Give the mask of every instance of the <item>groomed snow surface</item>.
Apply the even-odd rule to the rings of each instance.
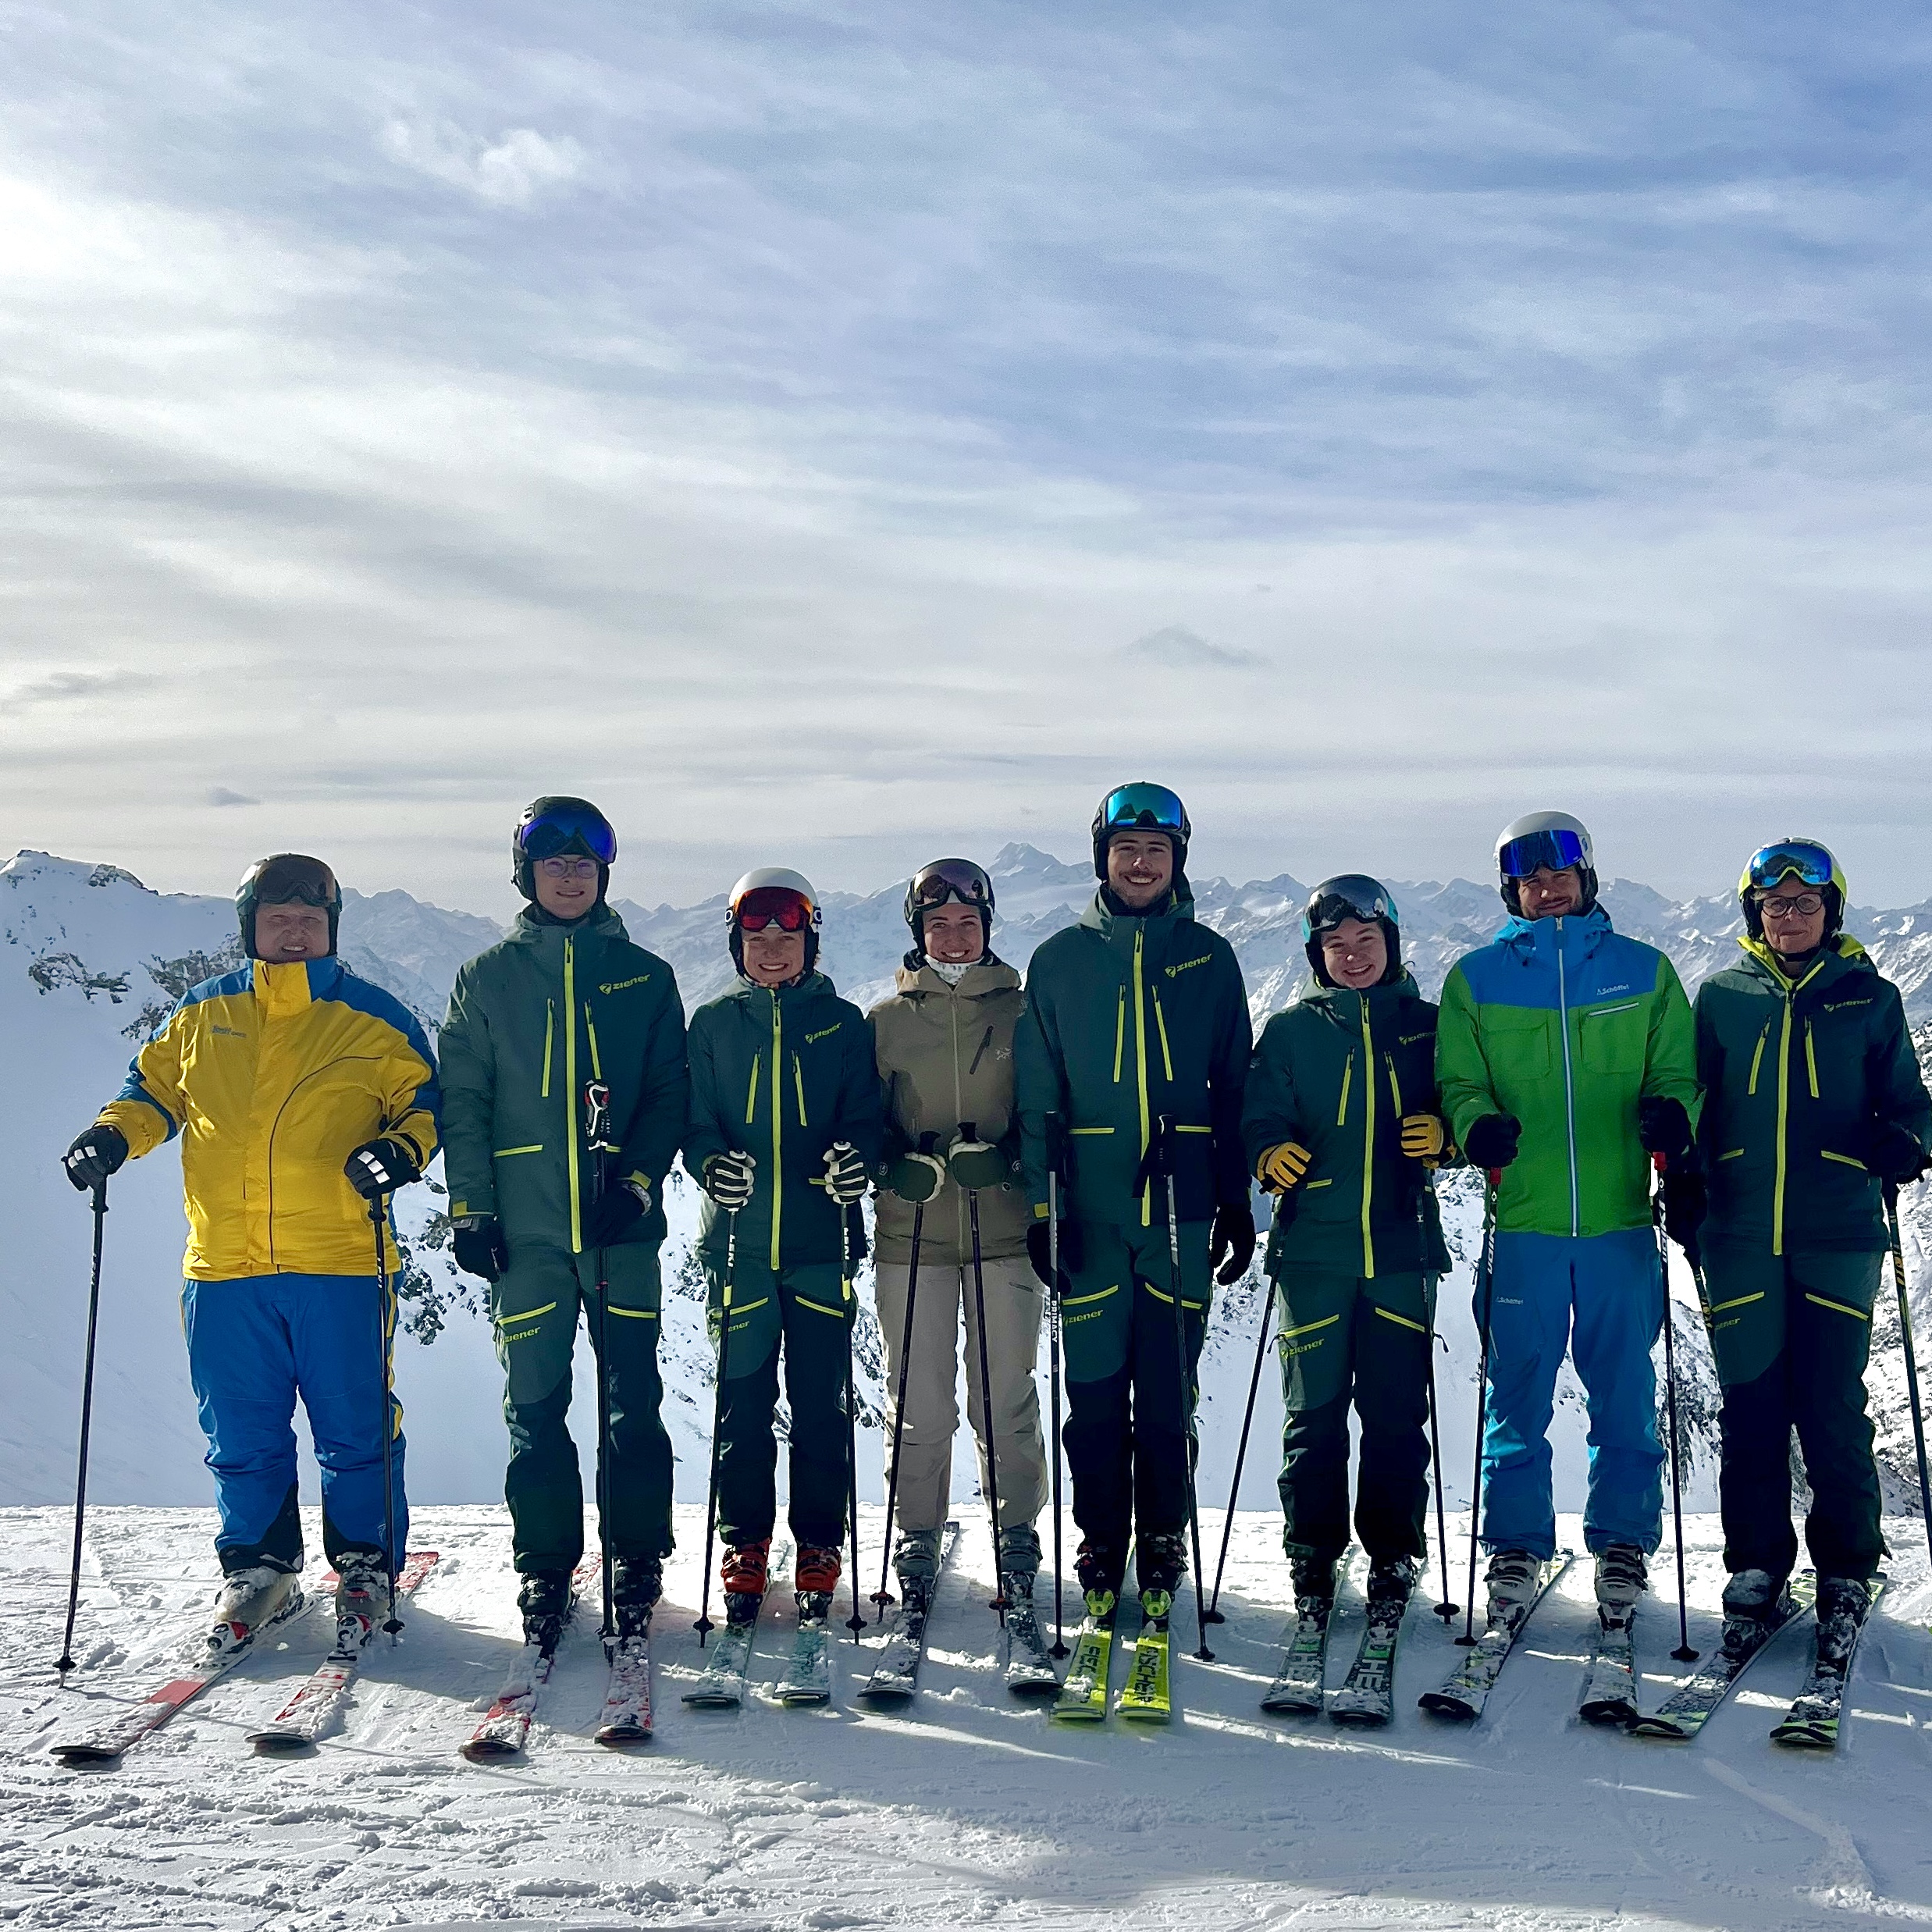
[[[780,1710],[759,1693],[777,1678],[789,1596],[769,1599],[745,1710],[692,1713],[678,1699],[694,1675],[702,1510],[682,1507],[656,1647],[656,1738],[624,1755],[591,1742],[605,1674],[590,1616],[567,1638],[524,1762],[475,1767],[457,1754],[517,1643],[507,1525],[500,1508],[422,1508],[412,1541],[443,1552],[397,1648],[375,1649],[338,1729],[306,1759],[256,1760],[243,1742],[322,1654],[325,1620],[311,1615],[109,1770],[65,1771],[45,1750],[87,1706],[141,1694],[165,1678],[210,1599],[212,1514],[187,1510],[103,1509],[91,1517],[74,1685],[54,1688],[71,1520],[62,1508],[0,1511],[0,1917],[23,1927],[439,1927],[491,1920],[555,1927],[1834,1927],[1931,1920],[1931,1600],[1921,1525],[1891,1522],[1892,1585],[1867,1632],[1835,1756],[1781,1751],[1766,1732],[1801,1678],[1809,1630],[1787,1631],[1695,1744],[1650,1743],[1582,1726],[1574,1715],[1592,1617],[1582,1564],[1539,1612],[1478,1725],[1464,1730],[1422,1715],[1414,1701],[1460,1655],[1418,1592],[1399,1663],[1395,1724],[1379,1735],[1260,1713],[1288,1595],[1276,1516],[1237,1516],[1212,1664],[1192,1661],[1193,1596],[1176,1606],[1176,1724],[1165,1732],[1067,1730],[1007,1697],[995,1674],[987,1528],[970,1517],[936,1609],[920,1699],[902,1714],[861,1713],[852,1699],[864,1653],[840,1643],[829,1710]],[[1658,1703],[1678,1667],[1667,1546],[1638,1635],[1646,1705]],[[1715,1521],[1690,1523],[1692,1641],[1710,1650],[1721,1578]],[[1329,1681],[1338,1682],[1360,1628],[1358,1607],[1337,1624]],[[877,1508],[863,1512],[870,1568],[882,1527]],[[1203,1522],[1212,1567],[1219,1517]]]

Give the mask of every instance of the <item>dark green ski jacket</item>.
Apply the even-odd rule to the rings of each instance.
[[[1841,934],[1793,984],[1779,970],[1763,941],[1742,940],[1746,956],[1739,965],[1706,979],[1695,1005],[1698,1073],[1706,1094],[1699,1136],[1711,1199],[1704,1240],[1782,1254],[1813,1248],[1877,1251],[1887,1247],[1879,1182],[1863,1164],[1874,1129],[1882,1123],[1900,1124],[1932,1148],[1932,1113],[1896,987],[1880,975],[1857,941]]]
[[[685,1132],[688,1092],[684,1011],[671,966],[629,941],[621,918],[607,907],[568,927],[526,909],[506,938],[460,969],[438,1047],[445,1074],[443,1147],[451,1216],[496,1215],[511,1244],[539,1241],[582,1252],[582,1219],[595,1187],[586,1138],[585,1088],[596,1081],[609,1087],[615,1155],[607,1163],[610,1183],[636,1176],[650,1187],[653,1208],[627,1233],[629,1242],[661,1243],[666,1233],[662,1190]]]
[[[772,1268],[841,1260],[841,1216],[824,1188],[824,1153],[836,1141],[850,1142],[870,1169],[880,1158],[881,1098],[870,1028],[859,1009],[838,996],[830,978],[815,972],[798,984],[771,991],[745,979],[692,1015],[690,1030],[692,1110],[683,1157],[688,1171],[701,1182],[706,1160],[733,1148],[751,1152],[756,1162],[753,1198],[737,1217],[739,1254],[755,1255]],[[702,1211],[700,1245],[707,1256],[720,1260],[726,1255],[728,1219],[706,1197]],[[853,1261],[866,1251],[860,1215],[851,1215]]]
[[[1243,1115],[1243,1138],[1250,1172],[1268,1149],[1292,1140],[1313,1156],[1303,1182],[1278,1200],[1268,1254],[1271,1274],[1299,1268],[1359,1275],[1446,1271],[1450,1265],[1422,1164],[1400,1151],[1400,1123],[1405,1114],[1440,1112],[1434,1071],[1436,1007],[1420,998],[1414,979],[1405,973],[1399,982],[1360,993],[1310,981],[1293,1005],[1268,1021],[1250,1064]]]
[[[1165,1207],[1149,1188],[1137,1195],[1134,1182],[1159,1116],[1174,1115],[1179,1132],[1176,1202],[1183,1221],[1208,1219],[1217,1206],[1246,1202],[1249,1187],[1240,1137],[1241,1103],[1253,1040],[1242,974],[1229,942],[1194,920],[1192,899],[1176,895],[1158,915],[1115,914],[1098,893],[1077,924],[1051,936],[1033,954],[1014,1049],[1024,1177],[1036,1219],[1048,1214],[1044,1116],[1059,1113],[1069,1134],[1072,1175],[1066,1209],[1080,1220],[1145,1228],[1156,1225]]]

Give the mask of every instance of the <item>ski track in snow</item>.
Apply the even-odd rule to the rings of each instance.
[[[1932,1592],[1918,1523],[1892,1522],[1893,1582],[1863,1644],[1841,1749],[1834,1758],[1778,1751],[1764,1734],[1799,1681],[1809,1638],[1788,1631],[1695,1745],[1673,1746],[1589,1729],[1574,1717],[1592,1619],[1587,1566],[1576,1565],[1532,1624],[1476,1728],[1426,1718],[1414,1700],[1459,1655],[1418,1593],[1398,1661],[1396,1724],[1380,1735],[1259,1713],[1286,1599],[1277,1517],[1258,1511],[1238,1517],[1212,1664],[1194,1661],[1192,1594],[1177,1606],[1173,1728],[1064,1730],[1005,1696],[994,1674],[986,1528],[970,1518],[935,1609],[920,1699],[902,1713],[859,1714],[852,1699],[867,1651],[835,1646],[834,1705],[826,1712],[782,1711],[756,1694],[778,1674],[789,1600],[768,1604],[747,1708],[736,1714],[687,1711],[678,1697],[694,1675],[700,1511],[683,1509],[656,1647],[656,1738],[624,1755],[592,1743],[604,1669],[588,1619],[567,1639],[524,1763],[471,1767],[456,1755],[516,1643],[507,1525],[498,1508],[423,1509],[415,1542],[444,1553],[413,1605],[402,1646],[372,1650],[343,1722],[307,1759],[256,1760],[242,1741],[322,1654],[326,1618],[299,1623],[111,1769],[68,1772],[45,1749],[90,1697],[145,1693],[199,1623],[209,1596],[211,1513],[114,1507],[91,1516],[75,1685],[54,1688],[70,1526],[63,1509],[0,1511],[0,1920],[21,1927],[195,1927],[237,1932],[332,1926],[807,1928],[1014,1926],[1353,1932],[1354,1928],[1811,1927],[1932,1921],[1927,1723],[1932,1719]],[[1637,1635],[1646,1703],[1660,1701],[1676,1636],[1667,1549]],[[1692,1642],[1711,1648],[1721,1575],[1714,1521],[1691,1521]],[[1329,1681],[1338,1684],[1359,1631],[1360,1605],[1337,1624]],[[877,1562],[879,1512],[865,1511],[865,1550]]]

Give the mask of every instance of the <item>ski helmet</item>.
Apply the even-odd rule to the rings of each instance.
[[[1392,984],[1402,977],[1399,913],[1393,895],[1380,882],[1367,875],[1347,874],[1326,879],[1313,890],[1304,912],[1301,926],[1306,955],[1318,983],[1330,987],[1336,984],[1328,972],[1322,945],[1322,936],[1351,920],[1379,925],[1387,948],[1388,962],[1380,984]]]
[[[328,914],[329,955],[336,953],[341,907],[340,888],[331,869],[321,860],[304,855],[281,852],[257,860],[245,870],[236,889],[235,898],[241,937],[247,956],[256,959],[255,916],[258,906],[302,903],[325,909]]]
[[[1762,848],[1749,859],[1738,882],[1738,898],[1748,930],[1752,938],[1763,938],[1763,920],[1759,900],[1784,881],[1794,877],[1819,891],[1826,906],[1823,943],[1828,945],[1841,929],[1848,892],[1846,879],[1831,851],[1815,841],[1788,838]]]
[[[617,853],[615,831],[597,807],[583,799],[566,795],[545,795],[527,806],[512,837],[513,882],[526,901],[535,902],[534,869],[536,860],[573,852],[594,859],[599,866],[599,903],[602,902],[607,887],[609,870]]]
[[[804,973],[813,971],[818,955],[822,913],[816,890],[803,873],[784,867],[766,867],[748,872],[731,888],[727,906],[728,940],[732,959],[741,974],[743,971],[742,934],[745,930],[759,930],[774,922],[784,930],[802,932],[805,938]]]
[[[1149,829],[1166,834],[1174,849],[1176,874],[1184,871],[1192,828],[1181,799],[1169,788],[1149,781],[1136,781],[1117,787],[1105,797],[1094,815],[1091,831],[1095,875],[1104,882],[1107,877],[1107,853],[1112,836],[1118,832]]]
[[[913,955],[920,962],[925,958],[924,913],[952,901],[972,906],[980,913],[984,948],[990,957],[994,895],[991,879],[983,868],[969,859],[955,858],[935,860],[920,868],[909,884],[903,910],[913,939]]]
[[[1507,826],[1497,839],[1496,849],[1501,898],[1511,913],[1521,916],[1518,881],[1540,869],[1578,870],[1583,893],[1581,910],[1586,910],[1596,902],[1599,884],[1590,835],[1580,820],[1566,813],[1545,811],[1524,815]]]

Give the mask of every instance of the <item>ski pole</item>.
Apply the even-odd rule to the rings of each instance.
[[[382,1378],[379,1394],[382,1414],[383,1546],[388,1592],[388,1614],[382,1628],[394,1644],[402,1625],[397,1615],[397,1568],[393,1533],[393,1446],[395,1421],[391,1384],[393,1375],[393,1340],[385,1237],[385,1199],[379,1192],[371,1201],[369,1213],[374,1228],[379,1293],[379,1336]]]
[[[984,1429],[988,1496],[995,1576],[995,1595],[989,1606],[995,1609],[1001,1628],[1004,1629],[1006,1603],[1000,1564],[1001,1521],[998,1485],[994,1421],[992,1404],[977,1189],[966,1190],[977,1329],[982,1425]],[[959,1136],[968,1141],[977,1140],[977,1123],[961,1123]]]
[[[1473,1629],[1482,1485],[1482,1453],[1487,1416],[1487,1375],[1493,1302],[1500,1169],[1489,1169],[1486,1176],[1482,1257],[1482,1310],[1479,1328],[1478,1391],[1471,1496],[1467,1612],[1464,1633],[1455,1641],[1466,1648],[1476,1642]]]
[[[1186,1473],[1194,1574],[1198,1646],[1194,1656],[1201,1660],[1214,1660],[1206,1642],[1206,1601],[1200,1587],[1202,1569],[1193,1439],[1194,1407],[1191,1394],[1192,1380],[1187,1354],[1181,1269],[1175,1155],[1175,1122],[1171,1115],[1162,1115],[1158,1126],[1166,1185],[1167,1226],[1177,1357],[1177,1396],[1180,1408],[1182,1452]]]
[[[848,1323],[845,1389],[848,1421],[848,1485],[852,1560],[850,1592],[853,1612],[846,1622],[856,1646],[866,1623],[861,1613],[859,1588],[860,1554],[856,1477],[856,1430],[853,1340],[856,1325],[856,1309],[853,1319]],[[841,1210],[841,1275],[842,1301],[849,1306],[854,1301],[850,1220],[857,1204],[853,1202]]]
[[[888,1585],[907,1393],[925,1202],[914,1203],[908,1274],[906,1308],[902,1325],[899,1371],[897,1381],[891,1460],[888,1468],[885,1512],[885,1532],[880,1587],[872,1599],[882,1614],[895,1602]],[[937,1142],[937,1134],[930,1133],[921,1137],[920,1151],[929,1154]]]
[[[1426,1326],[1427,1398],[1437,1544],[1443,1594],[1433,1611],[1448,1624],[1453,1624],[1457,1608],[1450,1597],[1439,1430],[1433,1357],[1436,1339],[1433,1322],[1436,1280],[1425,1267],[1430,1253],[1429,1206],[1434,1196],[1434,1172],[1425,1164],[1418,1199],[1418,1224],[1424,1263]]]
[[[1669,1257],[1662,1183],[1667,1158],[1660,1151],[1653,1157],[1660,1184],[1653,1197],[1653,1216],[1657,1241],[1663,1297],[1666,1375],[1667,1419],[1669,1431],[1674,1550],[1679,1604],[1680,1645],[1671,1654],[1680,1662],[1695,1661],[1700,1653],[1688,1644],[1685,1555],[1682,1527],[1678,1429],[1674,1368],[1674,1317],[1669,1289]]]
[[[600,1246],[596,1251],[597,1321],[595,1341],[598,1365],[598,1459],[596,1492],[599,1514],[603,1621],[600,1635],[608,1648],[616,1639],[610,1518],[610,1464],[611,1453],[610,1369],[607,1351],[608,1250]],[[586,1145],[592,1156],[592,1194],[593,1213],[597,1211],[607,1192],[608,1156],[614,1150],[610,1140],[610,1098],[608,1085],[594,1080],[585,1087]]]
[[[1902,1250],[1902,1237],[1898,1219],[1897,1184],[1888,1182],[1884,1189],[1884,1208],[1900,1316],[1922,1502],[1929,1549],[1932,1549],[1932,1478],[1928,1475],[1927,1455]]]
[[[105,1178],[97,1180],[94,1187],[92,1266],[84,1372],[84,1387],[80,1429],[69,1596],[62,1653],[55,1667],[62,1686],[76,1663],[72,1654],[72,1641],[76,1619],[84,1541],[84,1514],[101,1270],[105,1217],[107,1212]]]
[[[1275,1290],[1272,1281],[1267,1287],[1258,1328],[1258,1340],[1247,1404],[1239,1441],[1212,1591],[1206,1614],[1208,1621],[1226,1621],[1217,1606],[1230,1542],[1233,1522],[1261,1372],[1271,1336],[1274,1309]]]
[[[735,1275],[738,1209],[727,1211],[728,1233],[725,1276],[721,1298],[719,1350],[707,1500],[706,1545],[702,1576],[700,1617],[694,1627],[699,1636],[701,1649],[713,1627],[708,1616],[710,1562],[715,1535],[720,1461],[720,1446]]]
[[[1050,1396],[1053,1460],[1052,1472],[1055,1638],[1050,1654],[1057,1660],[1069,1654],[1063,1638],[1063,1619],[1061,1406],[1061,1308],[1059,1261],[1059,1190],[1066,1151],[1060,1116],[1051,1112],[1044,1117],[1048,1165],[1049,1273],[1052,1279],[1048,1290]]]

